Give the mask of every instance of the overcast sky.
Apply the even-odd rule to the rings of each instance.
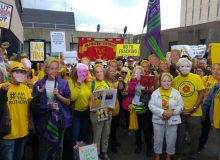
[[[97,24],[100,24],[101,27],[100,32],[102,31],[122,33],[125,26],[127,26],[127,33],[136,34],[141,34],[147,7],[148,0],[41,0],[43,1],[35,0],[24,0],[24,8],[32,8],[52,10],[63,11],[73,11],[75,15],[75,22],[77,30],[86,31],[96,31]],[[180,10],[181,0],[161,0],[161,16],[162,30],[171,28],[180,27]]]

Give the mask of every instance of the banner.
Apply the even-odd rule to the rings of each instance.
[[[46,50],[45,41],[43,40],[30,40],[29,43],[30,52],[29,53],[30,61],[35,62],[42,62],[44,61],[46,57],[46,52],[45,54]]]
[[[211,48],[211,62],[212,64],[219,63],[220,63],[220,43],[212,43],[209,45]]]
[[[192,58],[196,57],[201,58],[203,58],[204,54],[205,56],[206,50],[206,45],[190,45],[192,46],[186,45],[173,45],[172,47],[171,45],[171,50],[173,49],[177,49],[181,51],[181,56],[183,55],[187,55],[188,57],[192,59]]]
[[[84,57],[86,57],[90,59],[90,61],[95,61],[96,59],[111,60],[115,58],[116,54],[116,45],[118,44],[122,44],[124,43],[124,39],[108,38],[106,38],[102,41],[95,40],[95,38],[93,38],[79,37],[78,42],[78,56],[80,59]]]
[[[161,30],[161,26],[160,9],[160,0],[149,0],[148,2],[148,6],[145,18],[144,24],[143,28],[144,27],[147,25],[146,42],[147,47],[151,52],[156,54],[160,60],[165,60],[164,54],[162,52],[162,45],[160,32]]]
[[[66,50],[66,45],[65,36],[65,32],[50,32],[51,40],[51,51],[52,53],[65,52]]]
[[[0,2],[0,26],[1,28],[10,29],[11,20],[12,16],[13,6],[2,2]]]
[[[140,56],[140,44],[117,44],[116,49],[116,56]]]

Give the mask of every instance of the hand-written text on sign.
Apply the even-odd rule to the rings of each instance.
[[[140,45],[138,44],[117,44],[116,51],[116,56],[139,56],[139,49]]]
[[[30,47],[31,61],[44,61],[44,53],[45,55],[44,50],[44,42],[30,42]]]

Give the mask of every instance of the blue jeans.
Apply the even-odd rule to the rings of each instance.
[[[24,148],[27,141],[27,136],[26,136],[22,138],[19,138],[11,140],[0,139],[0,160],[22,160],[24,152]]]
[[[73,119],[73,124],[71,130],[72,131],[71,136],[72,142],[74,146],[76,143],[76,141],[82,141],[86,142],[87,140],[88,133],[87,130],[88,132],[89,120],[89,116],[90,112],[89,110],[83,111],[78,111],[74,110]]]

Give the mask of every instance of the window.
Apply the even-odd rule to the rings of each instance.
[[[171,41],[173,42],[169,42],[169,51],[171,51],[171,46],[176,45],[178,45],[178,41]]]
[[[78,47],[78,44],[76,43],[72,43],[71,41],[70,46],[70,51],[77,51]]]

